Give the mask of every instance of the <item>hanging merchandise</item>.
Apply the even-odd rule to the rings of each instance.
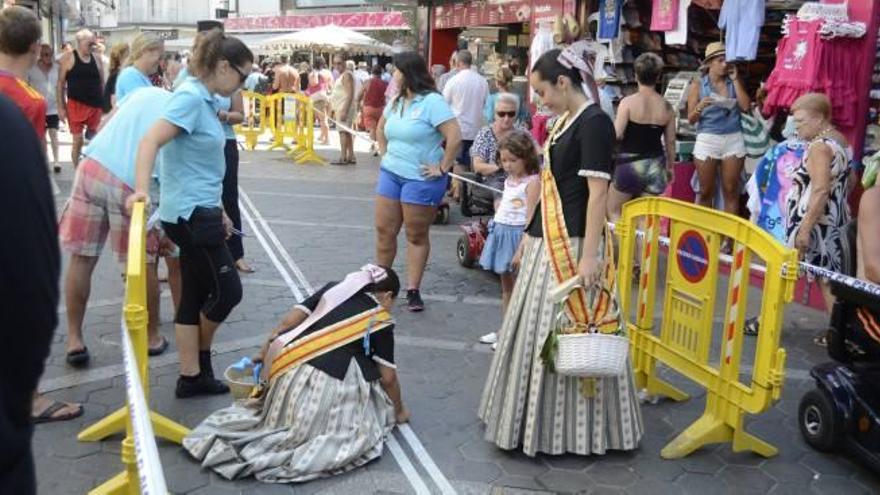
[[[533,64],[545,53],[555,48],[556,46],[553,40],[553,32],[551,27],[547,22],[542,22],[534,36],[534,37],[530,46],[529,57]]]
[[[767,82],[768,96],[763,110],[765,114],[774,114],[778,110],[790,107],[798,97],[808,92],[821,92],[826,94],[832,102],[832,117],[835,124],[842,127],[852,127],[857,121],[856,109],[859,96],[856,90],[859,86],[857,78],[864,62],[861,58],[851,56],[859,51],[860,40],[849,35],[858,31],[844,29],[845,36],[833,36],[844,24],[858,26],[845,20],[814,18],[808,21],[789,17],[783,22],[783,31],[786,35],[779,44],[775,66]]]
[[[786,223],[788,216],[786,199],[791,188],[794,169],[800,164],[806,148],[804,143],[795,139],[786,141],[777,145],[769,150],[760,161],[755,171],[747,183],[746,188],[749,197],[747,205],[751,213],[752,221],[769,233],[779,242],[785,243]]]
[[[761,29],[764,23],[765,0],[725,0],[719,18],[718,27],[725,30],[726,61],[733,61],[742,60],[747,61],[755,60]]]
[[[653,0],[652,8],[651,31],[671,31],[676,29],[679,17],[679,0]]]
[[[691,3],[691,0],[679,0],[678,5],[677,23],[674,29],[670,30],[665,33],[665,43],[668,45],[684,45],[687,43],[688,25],[688,9]]]
[[[764,115],[773,114],[780,110],[789,108],[799,96],[805,93],[822,88],[820,77],[820,70],[823,52],[825,46],[818,35],[822,20],[806,21],[792,20],[789,24],[789,34],[779,42],[775,66],[766,84],[768,93],[763,110]]]
[[[598,33],[597,38],[601,41],[609,41],[617,38],[620,32],[620,28],[622,8],[624,0],[600,0],[599,6]]]

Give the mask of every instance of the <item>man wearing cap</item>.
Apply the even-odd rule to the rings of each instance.
[[[701,71],[703,75],[692,82],[688,99],[688,121],[695,126],[697,133],[694,154],[699,182],[697,204],[714,207],[718,182],[718,165],[721,169],[720,184],[726,212],[736,215],[739,209],[740,179],[746,153],[740,122],[740,113],[749,111],[751,102],[745,87],[740,79],[735,65],[728,65],[725,61],[725,48],[721,42],[713,42],[707,46]]]

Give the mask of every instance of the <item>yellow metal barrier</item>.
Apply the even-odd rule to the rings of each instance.
[[[296,125],[295,138],[297,146],[287,154],[292,156],[297,164],[302,164],[311,162],[326,165],[326,160],[315,152],[314,147],[314,127],[315,117],[312,99],[307,96],[302,94],[293,95],[296,102],[296,115],[295,119]]]
[[[265,98],[268,109],[268,125],[273,135],[273,141],[270,150],[281,148],[288,152],[291,148],[283,142],[285,138],[295,139],[297,134],[296,129],[297,124],[294,94],[286,93],[277,93]]]
[[[312,99],[302,94],[286,93],[277,93],[267,97],[254,92],[242,92],[245,103],[245,123],[234,127],[236,132],[245,136],[248,149],[255,150],[258,137],[268,130],[272,133],[272,143],[268,150],[283,149],[298,165],[311,162],[326,165],[326,160],[314,151],[314,111]],[[293,146],[285,143],[288,138]]]
[[[637,387],[679,401],[687,399],[688,395],[660,378],[656,366],[658,361],[707,389],[705,412],[661,451],[663,458],[680,458],[707,444],[731,442],[734,452],[749,450],[769,458],[777,453],[777,448],[744,431],[744,413],[759,414],[780,398],[786,354],[779,346],[784,304],[792,299],[797,272],[797,252],[783,246],[758,227],[735,216],[667,198],[642,198],[625,204],[621,218],[615,229],[621,240],[619,271],[621,307],[631,338],[631,355]],[[743,335],[750,261],[753,254],[765,263],[768,275],[761,296],[760,325],[751,380],[747,385],[740,381]],[[718,262],[723,237],[732,239],[734,260],[729,280],[723,324],[716,359],[712,359],[713,321],[719,279]],[[654,331],[655,294],[659,273],[660,218],[668,218],[670,223],[670,245],[667,260],[661,327],[658,333]],[[633,260],[637,242],[636,229],[639,218],[644,218],[645,234],[641,257],[641,270],[634,302],[632,289]]]
[[[129,236],[124,313],[126,325],[130,334],[144,391],[148,394],[149,390],[147,344],[147,333],[148,311],[146,293],[146,219],[144,203],[140,202],[134,205]],[[98,441],[125,430],[126,436],[122,441],[121,457],[125,470],[90,492],[94,495],[115,494],[138,494],[140,490],[131,423],[127,405],[83,430],[77,437],[79,441]],[[179,444],[190,430],[156,413],[151,411],[150,418],[155,435]]]
[[[263,94],[248,91],[244,91],[242,94],[244,105],[244,120],[241,124],[234,126],[235,132],[244,136],[246,145],[249,150],[255,150],[259,136],[263,134],[267,127],[267,114],[268,112],[266,98]]]

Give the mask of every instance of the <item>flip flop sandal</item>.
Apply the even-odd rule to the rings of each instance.
[[[68,352],[66,356],[66,362],[70,365],[74,367],[79,368],[83,367],[87,365],[90,359],[89,351],[87,347],[83,347],[82,349]]]
[[[53,401],[53,403],[37,416],[33,416],[32,420],[34,424],[46,423],[64,421],[74,419],[83,415],[84,409],[81,404],[76,404],[77,408],[75,412],[70,413],[59,416],[55,416],[55,413],[74,404],[70,404],[60,401]]]
[[[166,351],[169,346],[168,340],[162,335],[162,343],[158,346],[154,348],[148,348],[148,356],[157,356],[162,354]]]

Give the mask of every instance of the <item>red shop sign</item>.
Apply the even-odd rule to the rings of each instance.
[[[351,29],[410,29],[402,12],[363,12],[361,13],[342,13],[307,15],[265,16],[229,18],[224,21],[225,29],[229,31],[268,31],[301,30],[333,24]]]

